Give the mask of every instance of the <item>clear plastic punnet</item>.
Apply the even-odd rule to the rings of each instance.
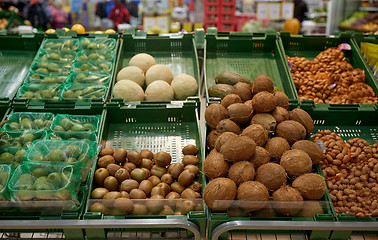
[[[69,84],[64,86],[64,88],[61,95],[61,98],[66,101],[85,102],[91,101],[93,99],[104,99],[105,95],[106,95],[107,89],[104,85],[90,84]]]
[[[62,88],[62,84],[42,84],[44,85],[38,84],[24,84],[19,90],[19,91],[16,97],[17,99],[24,98],[29,100],[32,102],[43,102],[47,101],[52,102],[57,102],[61,99],[59,98]]]
[[[90,72],[75,72],[71,73],[69,80],[70,83],[77,84],[95,84],[108,85],[108,84],[110,81],[110,76],[108,73],[104,72],[92,72],[88,71]]]
[[[89,38],[81,38],[80,41],[80,50],[114,50],[116,45],[116,40],[114,39],[107,39]]]
[[[41,49],[48,50],[63,50],[76,51],[78,48],[79,44],[79,40],[77,39],[46,39],[42,44],[42,45]]]
[[[13,171],[13,166],[8,164],[1,164],[0,167],[0,201],[4,201],[9,200],[9,193],[7,189],[7,186],[10,178]]]
[[[97,133],[98,131],[100,119],[100,115],[77,115],[61,114],[57,114],[55,117],[50,129],[55,132],[93,132]]]
[[[31,67],[31,70],[37,73],[48,73],[65,74],[69,74],[71,70],[72,66],[72,62],[68,62],[50,61],[34,61]]]
[[[69,75],[67,74],[62,74],[46,73],[42,73],[30,72],[29,76],[26,79],[24,83],[39,84],[62,84],[66,82],[68,78]]]
[[[76,53],[75,51],[67,50],[46,50],[40,49],[35,59],[41,61],[53,61],[68,62],[72,62],[74,61],[76,57]]]
[[[116,56],[114,52],[115,51],[107,50],[109,49],[104,49],[102,50],[84,50],[79,52],[77,56],[76,61],[114,61]]]
[[[74,72],[83,72],[90,71],[95,72],[97,71],[110,73],[112,69],[113,65],[112,62],[106,61],[79,61],[75,63],[73,69]]]
[[[44,129],[49,129],[52,123],[54,118],[54,114],[53,113],[45,112],[12,112],[7,119],[9,121],[4,125],[3,129],[7,131],[24,132],[25,130],[29,130],[31,129],[35,130]]]

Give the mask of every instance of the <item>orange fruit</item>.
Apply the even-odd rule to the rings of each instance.
[[[66,31],[65,32],[71,31],[70,30],[70,29],[66,27],[61,28]]]
[[[49,29],[44,32],[47,34],[51,34],[56,32],[55,29]]]
[[[78,35],[79,34],[85,34],[85,28],[80,24],[76,24],[72,26],[71,29],[72,31],[76,31]]]
[[[292,34],[299,34],[300,28],[300,23],[298,19],[294,18],[292,19],[288,19],[285,21],[283,31],[286,31],[291,33]]]
[[[104,32],[107,34],[112,33],[116,33],[116,31],[112,29],[108,29]]]

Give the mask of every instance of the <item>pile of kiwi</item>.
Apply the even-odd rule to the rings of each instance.
[[[98,201],[91,201],[90,211],[95,212],[100,212],[106,215],[169,215],[186,214],[192,211],[202,211],[203,207],[201,199],[201,185],[196,179],[200,171],[198,165],[200,160],[197,158],[198,148],[193,145],[187,145],[182,149],[183,157],[181,163],[171,163],[171,155],[166,152],[160,152],[153,154],[149,149],[144,149],[139,152],[134,150],[128,151],[124,148],[120,148],[116,150],[109,148],[102,149],[97,164],[97,168],[94,179],[95,186],[91,193],[91,199],[102,199]]]

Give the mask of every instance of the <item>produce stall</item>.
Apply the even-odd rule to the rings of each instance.
[[[375,43],[372,39],[343,33],[336,37],[302,36],[287,34],[231,34],[208,32],[202,43],[200,34],[147,35],[140,31],[122,34],[72,34],[58,31],[54,34],[21,36],[0,36],[0,41],[21,41],[23,46],[34,46],[22,75],[5,78],[17,86],[12,94],[4,96],[4,114],[0,138],[0,221],[1,237],[29,238],[35,236],[59,239],[138,239],[232,239],[238,236],[244,239],[257,234],[298,235],[310,239],[348,239],[353,233],[378,235],[377,191],[378,161],[377,130],[378,109],[376,80],[362,53],[361,42]],[[346,93],[354,84],[356,95]],[[14,57],[19,55],[18,48],[9,54]],[[346,100],[338,102],[329,95]],[[315,77],[316,72],[322,72],[322,78]]]

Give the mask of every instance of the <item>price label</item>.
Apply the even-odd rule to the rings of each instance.
[[[168,33],[169,31],[169,21],[168,16],[160,16],[156,17],[156,24],[160,30],[161,29],[164,33]]]
[[[143,20],[143,28],[146,32],[147,31],[151,29],[154,28],[155,24],[155,18],[153,17],[144,17]]]
[[[269,8],[269,18],[272,20],[276,20],[280,19],[281,11],[280,13],[281,8],[281,4],[279,3],[270,3]]]
[[[286,2],[282,3],[282,8],[281,15],[283,19],[289,19],[293,18],[294,14],[294,3],[292,2]]]
[[[269,8],[269,4],[267,3],[259,3],[261,2],[257,3],[257,19],[262,19],[260,20],[267,19],[268,19],[268,14],[269,14],[268,10]]]

